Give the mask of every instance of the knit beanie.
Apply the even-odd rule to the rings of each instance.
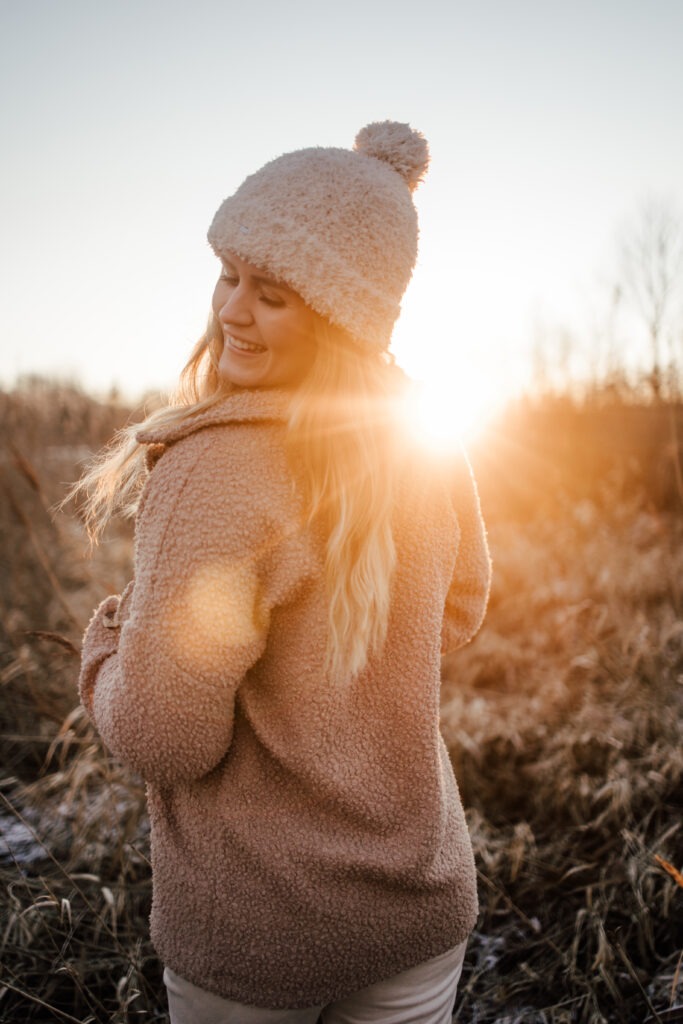
[[[351,334],[360,343],[378,350],[387,349],[402,296],[411,276],[417,253],[417,217],[411,194],[426,172],[429,156],[425,138],[406,124],[388,121],[369,124],[358,133],[353,150],[317,147],[299,150],[279,156],[245,179],[237,191],[222,202],[208,231],[208,240],[218,256],[231,252],[295,290],[312,309]]]

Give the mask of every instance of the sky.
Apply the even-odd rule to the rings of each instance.
[[[681,128],[683,5],[679,0],[468,0],[344,0],[335,4],[317,0],[192,0],[121,0],[107,4],[86,0],[0,0],[0,225],[0,383],[10,387],[18,375],[32,373],[74,380],[99,393],[115,386],[129,396],[172,386],[207,318],[217,265],[206,241],[206,229],[219,203],[264,162],[283,152],[312,145],[351,146],[357,130],[373,120],[406,120],[425,135],[431,148],[431,170],[415,196],[420,220],[420,255],[395,333],[394,352],[410,373],[468,401],[493,402],[528,381],[538,332],[550,324],[578,331],[602,315],[600,303],[613,285],[614,240],[648,195],[683,206],[683,132]]]

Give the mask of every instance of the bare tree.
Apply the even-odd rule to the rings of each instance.
[[[623,234],[620,249],[621,270],[625,295],[645,321],[651,345],[651,385],[656,398],[660,395],[663,376],[663,338],[673,316],[677,298],[683,286],[683,222],[672,202],[659,198],[650,198],[642,203],[639,212]]]

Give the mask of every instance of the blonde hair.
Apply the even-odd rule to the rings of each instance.
[[[352,677],[362,670],[370,654],[381,649],[387,632],[391,585],[396,559],[392,528],[392,521],[399,454],[395,406],[406,380],[387,353],[363,350],[344,332],[320,320],[317,329],[317,354],[313,367],[292,398],[288,430],[288,447],[299,469],[310,521],[321,523],[326,540],[325,579],[329,603],[328,669],[335,678]]]
[[[210,408],[232,388],[221,381],[218,371],[218,362],[224,341],[217,321],[212,313],[205,333],[197,343],[181,374],[178,386],[168,404],[148,415],[143,422],[130,424],[118,431],[107,446],[91,460],[85,472],[69,491],[62,505],[73,499],[82,500],[81,509],[91,543],[97,543],[109,520],[118,514],[128,517],[135,516],[146,475],[146,446],[137,440],[137,434],[141,429],[154,426],[166,426],[185,420],[190,414]]]
[[[395,560],[392,519],[400,447],[397,442],[395,405],[405,385],[405,377],[388,354],[363,348],[342,331],[316,316],[314,323],[317,347],[313,366],[292,397],[285,444],[292,472],[302,491],[309,523],[322,530],[325,541],[325,581],[329,604],[326,667],[335,680],[349,679],[361,671],[372,653],[380,650],[386,637]],[[146,475],[146,446],[135,437],[142,427],[171,425],[212,406],[233,389],[217,372],[224,339],[215,316],[211,316],[205,333],[195,347],[168,405],[148,415],[143,424],[127,425],[93,461],[66,498],[82,497],[84,518],[92,543],[97,541],[110,518],[117,514],[134,516]]]

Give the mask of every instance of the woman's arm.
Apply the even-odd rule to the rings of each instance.
[[[148,479],[143,512],[136,529],[135,587],[129,587],[120,603],[109,597],[94,614],[84,639],[80,685],[83,700],[109,750],[151,782],[165,784],[197,778],[209,772],[226,755],[232,736],[235,691],[247,671],[260,657],[266,641],[270,613],[260,578],[263,550],[273,548],[263,516],[239,507],[245,484],[235,478],[226,442],[206,445],[203,452],[193,438],[188,452],[170,450]]]
[[[454,573],[447,597],[441,643],[442,654],[454,650],[471,640],[482,624],[488,599],[491,575],[491,565],[485,529],[475,482],[468,462],[463,453],[457,465],[451,492],[459,526],[460,538]]]

